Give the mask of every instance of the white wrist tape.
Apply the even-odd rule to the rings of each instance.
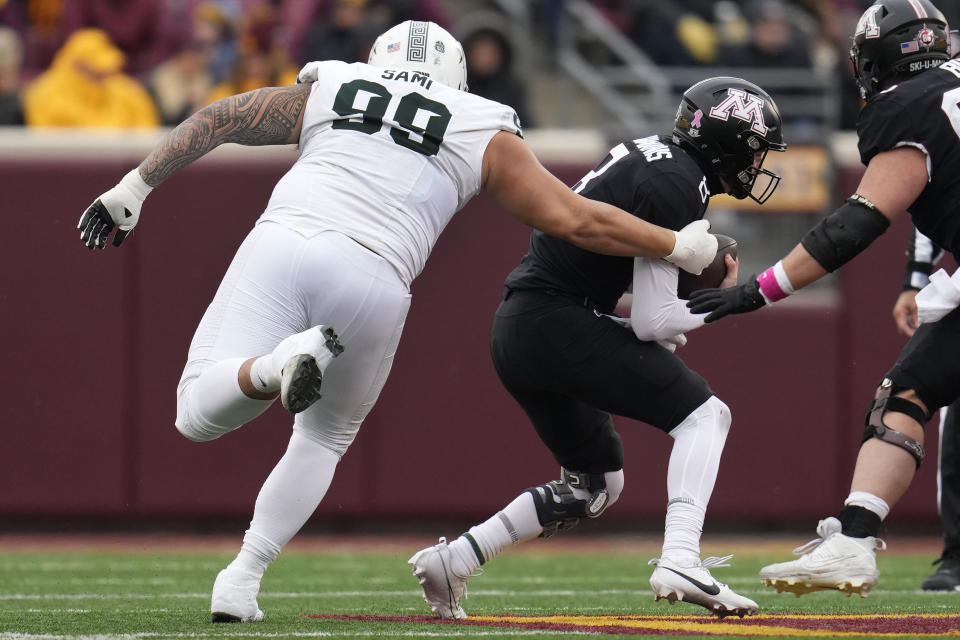
[[[140,201],[142,202],[153,189],[153,187],[146,183],[140,175],[139,168],[135,168],[124,176],[118,184],[118,187],[125,188]]]

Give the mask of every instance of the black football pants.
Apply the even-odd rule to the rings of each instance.
[[[886,376],[893,380],[895,389],[912,388],[932,413],[944,406],[950,406],[943,429],[939,452],[939,479],[941,492],[939,506],[944,532],[944,553],[960,554],[960,398],[960,313],[960,309],[956,309],[937,322],[922,325],[904,347],[895,364]]]
[[[641,342],[631,331],[582,303],[562,296],[527,290],[510,292],[496,312],[491,334],[491,355],[500,380],[528,415],[538,434],[562,467],[575,471],[595,473],[618,470],[623,466],[622,443],[612,424],[611,413],[635,419],[669,432],[713,394],[705,380],[686,366],[678,357],[655,342]]]

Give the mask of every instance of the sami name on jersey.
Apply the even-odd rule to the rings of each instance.
[[[858,146],[862,162],[866,165],[878,153],[902,147],[913,147],[922,151],[926,157],[928,185],[909,208],[915,227],[935,243],[960,259],[960,59],[955,59],[917,75],[880,93],[869,100],[861,112],[857,122]]]
[[[574,186],[573,190],[586,197],[617,206],[651,223],[675,230],[703,217],[711,192],[706,173],[695,158],[665,136],[651,136],[622,143],[613,148],[601,162]],[[600,312],[611,313],[617,301],[631,284],[634,258],[599,255],[538,231],[531,234],[530,250],[506,280],[506,287],[513,289],[551,289],[580,298],[590,298]]]
[[[432,81],[426,74],[378,68],[364,63],[322,62],[305,109],[298,160],[278,183],[260,220],[280,223],[308,237],[329,230],[342,232],[388,260],[408,287],[422,269],[436,241],[450,219],[480,190],[482,159],[488,143],[499,130],[521,135],[520,124],[513,108]]]

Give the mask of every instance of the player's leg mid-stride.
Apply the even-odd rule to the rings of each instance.
[[[281,401],[284,407],[292,413],[300,413],[319,400],[323,374],[330,362],[344,350],[334,329],[328,326],[320,325],[283,339],[272,352],[256,360],[251,368],[251,379],[255,379],[266,389],[279,387]],[[247,570],[239,564],[233,563],[218,574],[213,587],[211,602],[211,618],[214,623],[237,622],[259,622],[265,618],[257,603],[257,597],[260,586],[260,576]]]

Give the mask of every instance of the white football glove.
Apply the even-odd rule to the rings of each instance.
[[[307,84],[315,82],[318,80],[318,70],[320,63],[319,61],[308,62],[299,72],[297,79],[297,84]]]
[[[708,233],[710,223],[706,220],[701,219],[687,225],[675,234],[675,245],[673,251],[668,255],[664,259],[695,275],[699,275],[715,258],[718,248],[718,242],[716,237]]]
[[[941,268],[936,273],[932,274],[927,285],[917,293],[915,300],[917,306],[918,318],[921,323],[934,323],[952,311],[960,305],[960,268],[951,277]]]
[[[687,340],[685,334],[681,333],[674,336],[657,341],[658,344],[672,353],[676,351],[676,349],[687,344]]]
[[[118,247],[137,224],[143,201],[153,188],[140,177],[139,169],[133,169],[121,179],[118,184],[95,200],[82,215],[77,228],[81,230],[80,239],[90,249],[103,249],[110,232],[117,226],[117,230],[112,242],[113,246]]]

